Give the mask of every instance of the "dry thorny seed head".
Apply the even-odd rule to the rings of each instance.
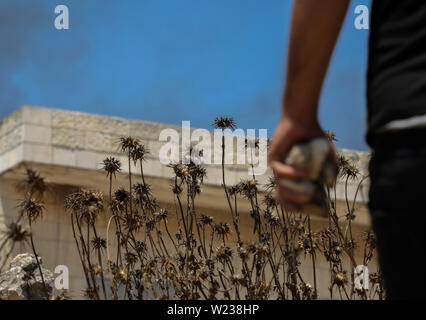
[[[103,170],[107,172],[107,176],[114,176],[121,171],[121,162],[117,159],[113,157],[109,157],[104,160],[103,161]]]
[[[145,161],[146,159],[146,155],[150,153],[148,149],[145,146],[138,143],[131,149],[131,157],[135,163],[136,165],[137,161]]]
[[[276,206],[276,203],[274,198],[271,192],[268,192],[264,197],[263,202],[266,206],[268,210],[269,209],[272,208]]]
[[[224,261],[228,260],[232,258],[233,253],[231,248],[222,244],[222,245],[216,248],[215,256],[215,260],[216,259],[220,261]]]
[[[234,120],[233,118],[225,117],[218,117],[220,118],[216,118],[213,125],[216,129],[230,129],[234,130],[236,125]]]
[[[163,208],[158,212],[156,212],[153,214],[154,218],[158,220],[159,221],[164,220],[162,221],[167,221],[167,219],[170,214],[168,210]]]
[[[273,227],[279,227],[281,224],[280,219],[276,213],[271,211],[268,209],[267,208],[264,212],[264,218],[267,223]]]
[[[189,175],[192,179],[192,181],[194,181],[198,180],[202,183],[207,174],[207,172],[205,168],[200,165],[191,163],[190,163],[186,165]]]
[[[371,231],[365,231],[362,235],[363,239],[365,242],[367,246],[374,249],[376,246],[376,238],[373,232]]]
[[[257,243],[256,246],[256,251],[255,253],[257,257],[263,257],[267,255],[268,251],[268,246],[265,244],[261,243]]]
[[[181,163],[171,163],[167,165],[168,167],[173,169],[175,176],[179,178],[184,179],[189,175],[187,168]]]
[[[138,254],[142,255],[147,251],[147,247],[145,242],[137,240],[135,243],[135,250]]]
[[[342,287],[347,283],[346,272],[344,271],[345,272],[340,272],[335,274],[333,284],[338,285],[336,286]]]
[[[231,232],[231,228],[229,224],[230,223],[221,222],[219,223],[214,224],[213,228],[216,234],[220,237],[224,237],[226,238]]]
[[[102,271],[103,272],[102,268],[98,265],[94,265],[96,266],[92,266],[92,270],[93,274],[97,276],[101,275]]]
[[[43,177],[37,172],[31,169],[26,169],[26,180],[24,181],[27,191],[35,195],[35,194],[41,198],[48,189],[48,185],[44,177]]]
[[[62,290],[59,294],[55,296],[51,296],[50,300],[71,300],[71,298],[68,293],[67,290]]]
[[[123,283],[127,283],[126,282],[128,278],[128,275],[124,269],[119,269],[115,276],[116,276],[117,279]]]
[[[96,298],[96,292],[94,288],[86,288],[83,293],[83,295],[87,297],[92,300],[95,300]]]
[[[132,153],[134,149],[136,149],[139,145],[139,140],[131,137],[121,137],[120,140],[120,147],[122,152],[127,152]]]
[[[243,260],[247,259],[249,252],[249,251],[246,246],[243,245],[238,248],[239,255]]]
[[[257,190],[257,181],[253,180],[254,179],[250,179],[248,180],[242,180],[237,186],[241,193],[245,198],[250,199],[256,196]]]
[[[231,196],[237,196],[240,192],[239,186],[238,184],[230,187],[227,187],[228,193]]]
[[[327,139],[330,143],[333,143],[338,141],[334,132],[330,131],[325,131],[325,135]]]
[[[127,191],[123,188],[118,188],[114,193],[114,200],[118,202],[118,203],[127,204],[130,200],[130,195],[128,191]]]
[[[138,197],[143,198],[151,197],[151,186],[148,184],[136,183],[133,187],[133,189],[135,193]]]
[[[65,208],[73,213],[79,217],[83,217],[86,222],[94,222],[97,216],[102,212],[104,208],[103,201],[103,194],[99,192],[81,190],[66,197],[65,202]]]
[[[349,163],[349,162],[343,155],[339,155],[338,158],[338,167],[340,176],[346,177],[349,179],[355,179],[357,178],[359,174],[359,170],[353,165]]]
[[[15,242],[19,242],[27,240],[31,233],[29,229],[22,227],[22,225],[12,222],[8,227],[7,234],[8,238]]]
[[[211,225],[213,222],[213,217],[204,215],[205,214],[202,214],[200,220],[203,225]]]
[[[30,221],[35,222],[38,218],[42,216],[44,208],[43,204],[39,202],[38,203],[35,199],[31,199],[27,198],[22,201],[20,205],[21,210],[23,214],[27,216],[27,217]]]
[[[246,281],[244,276],[241,274],[237,274],[232,276],[231,281],[234,285],[244,285],[242,286],[246,285]]]
[[[140,230],[143,226],[146,222],[146,224],[148,228],[148,223],[149,222],[145,221],[144,217],[138,214],[127,214],[124,216],[124,220],[123,224],[126,229],[130,232],[130,231],[135,232]]]
[[[106,249],[106,239],[100,237],[96,237],[91,241],[94,249],[99,250]]]
[[[137,261],[137,255],[133,253],[129,252],[128,251],[125,255],[125,259],[127,264],[130,265],[132,265],[136,263]]]

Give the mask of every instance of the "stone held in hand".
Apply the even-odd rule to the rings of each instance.
[[[299,193],[305,193],[312,196],[312,202],[302,205],[302,210],[307,213],[313,213],[326,215],[327,211],[327,198],[324,190],[323,185],[331,186],[334,180],[334,168],[333,164],[329,158],[330,150],[330,144],[326,138],[316,138],[306,143],[297,144],[292,147],[286,156],[283,162],[307,173],[307,178],[296,181],[284,179],[280,179],[280,185]]]

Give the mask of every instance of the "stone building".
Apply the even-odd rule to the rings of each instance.
[[[77,188],[96,189],[108,194],[108,182],[105,174],[101,169],[101,161],[111,155],[126,163],[125,155],[119,152],[118,141],[121,136],[132,136],[138,138],[151,152],[145,166],[145,172],[155,194],[161,205],[174,207],[174,198],[170,188],[171,169],[159,162],[158,158],[159,150],[163,143],[159,141],[159,132],[169,127],[181,132],[180,127],[170,125],[47,108],[31,106],[24,106],[0,121],[0,228],[4,230],[5,226],[16,218],[18,201],[24,196],[18,186],[24,176],[26,168],[31,168],[41,173],[48,181],[50,188],[45,200],[46,213],[41,221],[34,226],[34,236],[39,253],[43,259],[45,267],[52,270],[58,265],[66,265],[70,272],[70,288],[72,296],[79,297],[84,286],[84,279],[71,230],[69,215],[65,213],[63,206],[64,197]],[[228,212],[221,183],[221,168],[217,165],[207,165],[207,177],[203,191],[198,201],[198,210],[217,219],[229,220]],[[345,198],[353,203],[359,181],[367,172],[368,153],[346,150],[340,150],[360,171],[360,178],[348,182],[347,195],[345,195],[345,181],[339,181],[337,187],[338,212],[341,216],[347,213]],[[367,179],[358,191],[355,201],[357,215],[353,223],[354,232],[358,234],[369,228],[369,218],[366,208],[368,185]],[[247,176],[247,167],[239,165],[226,165],[227,184],[231,186]],[[328,264],[321,262],[319,268],[322,272],[318,277],[319,287],[326,290],[329,282]],[[242,202],[240,208],[247,219],[241,219],[243,232],[250,234],[252,230],[251,222],[248,216],[249,205]],[[123,165],[123,170],[114,181],[114,187],[127,184],[127,168]],[[327,217],[312,217],[313,228],[320,229],[327,225]],[[260,183],[265,183],[271,174],[269,170],[266,174],[257,177]],[[29,251],[29,247],[13,249],[17,252]],[[138,175],[138,168],[134,168],[134,174]],[[99,230],[105,233],[105,226]],[[375,261],[371,264],[375,269]]]

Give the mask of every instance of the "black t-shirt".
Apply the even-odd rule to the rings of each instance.
[[[377,129],[394,120],[398,120],[426,114],[426,0],[373,0],[373,5],[371,13],[367,93],[368,115],[368,125],[367,142],[372,146],[374,135]]]

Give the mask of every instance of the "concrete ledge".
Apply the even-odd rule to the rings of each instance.
[[[130,135],[139,139],[147,146],[151,153],[146,164],[146,175],[159,178],[170,178],[171,170],[159,162],[158,157],[159,151],[163,143],[158,140],[161,130],[171,128],[181,133],[181,128],[177,126],[144,121],[130,120],[119,118],[25,105],[4,119],[0,123],[0,175],[24,162],[90,170],[100,170],[102,160],[111,155],[121,160],[123,164],[127,163],[125,155],[120,153],[118,145],[120,137]],[[359,169],[361,178],[367,174],[369,153],[342,149],[338,151],[344,155],[349,161]],[[249,178],[248,171],[248,166],[234,164],[226,166],[227,185],[234,185],[244,178]],[[206,183],[213,186],[221,186],[221,168],[217,165],[206,165],[207,175]],[[348,181],[347,186],[348,199],[353,200],[360,179]],[[355,201],[366,203],[369,182],[365,181]],[[337,186],[337,199],[346,200],[345,181],[340,179]],[[269,169],[265,174],[257,177],[261,184],[266,183],[272,174]],[[234,147],[234,162],[237,157],[237,151]],[[127,166],[123,166],[123,172],[127,172]],[[135,168],[136,175],[140,169]]]

